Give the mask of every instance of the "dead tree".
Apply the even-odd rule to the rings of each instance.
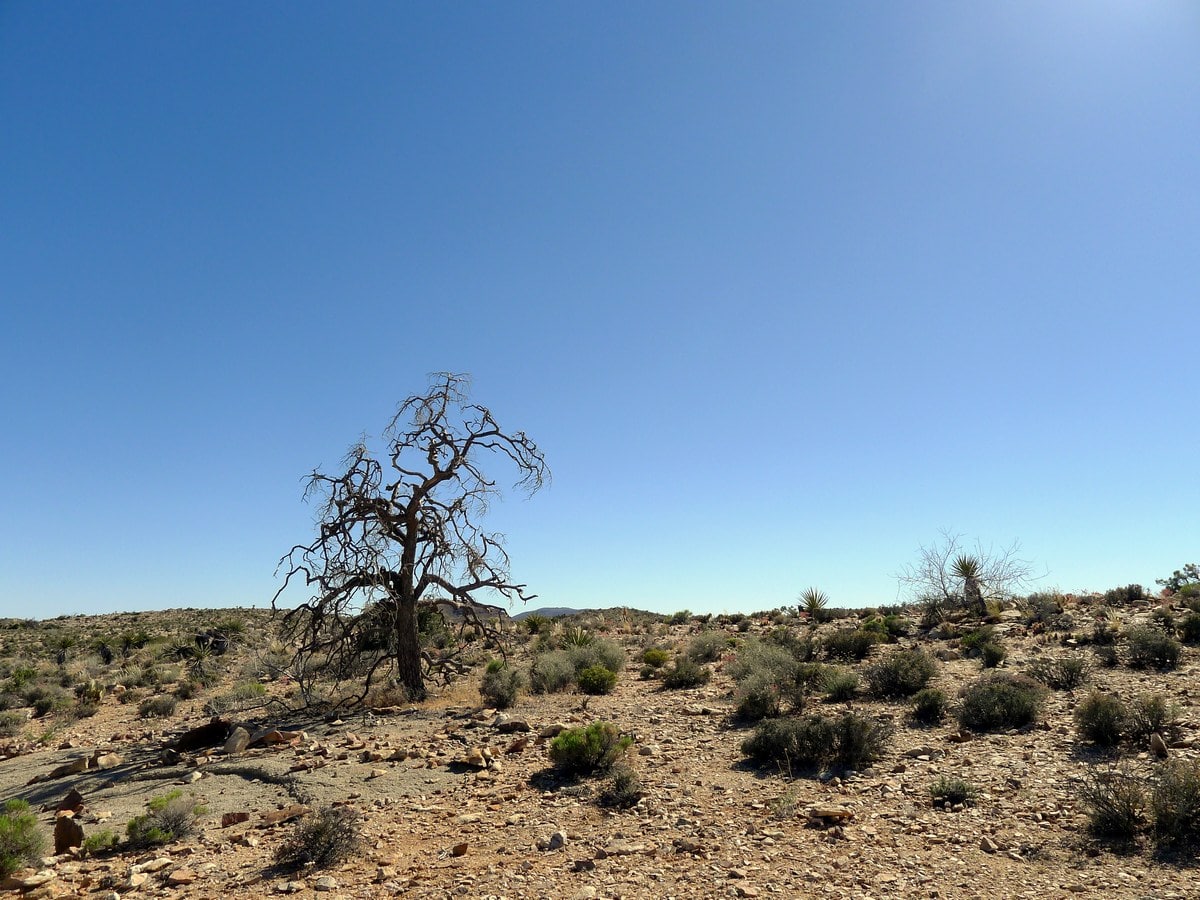
[[[1017,542],[1002,550],[987,549],[977,542],[973,553],[964,551],[962,535],[944,531],[940,543],[920,547],[918,562],[905,567],[896,575],[902,589],[909,590],[911,598],[925,607],[926,613],[931,619],[938,619],[947,609],[965,608],[982,617],[988,615],[988,603],[1005,600],[1035,579],[1031,564],[1018,556],[1020,548]]]
[[[349,450],[340,473],[313,472],[307,479],[306,499],[317,498],[322,503],[315,540],[295,546],[279,562],[284,581],[272,602],[274,607],[290,584],[301,578],[313,595],[284,616],[299,641],[297,655],[321,662],[334,676],[362,678],[362,698],[388,669],[414,700],[425,697],[425,666],[432,658],[421,651],[417,614],[428,608],[471,622],[484,634],[494,634],[502,607],[488,599],[526,602],[535,597],[510,579],[502,536],[479,527],[490,500],[499,494],[496,482],[485,474],[483,465],[491,459],[515,468],[515,485],[532,494],[550,478],[542,452],[523,432],[504,432],[487,408],[467,401],[467,376],[443,373],[433,376],[428,392],[405,399],[385,430],[378,456],[362,440]]]

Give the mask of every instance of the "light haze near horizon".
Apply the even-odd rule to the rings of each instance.
[[[513,574],[548,606],[747,611],[789,604],[811,584],[845,607],[895,602],[895,573],[946,528],[1000,548],[1018,539],[1048,588],[1091,590],[1152,581],[1199,557],[1195,341],[1200,323],[1200,8],[1188,3],[636,4],[130,4],[0,4],[0,373],[7,482],[0,521],[0,616],[270,603],[278,557],[312,534],[314,510],[301,502],[304,474],[334,467],[360,434],[378,435],[399,402],[436,371],[471,372],[475,399],[543,447],[554,483],[529,501],[514,492],[493,506],[490,526],[507,534]]]

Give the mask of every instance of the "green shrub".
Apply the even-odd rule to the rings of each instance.
[[[110,829],[104,829],[86,836],[81,845],[81,851],[88,856],[100,854],[115,849],[119,839],[117,834]]]
[[[670,689],[684,689],[700,686],[707,683],[711,677],[711,671],[706,667],[701,666],[685,654],[677,657],[672,668],[663,675],[663,687]]]
[[[798,718],[781,718],[765,720],[758,725],[752,735],[743,741],[741,748],[743,754],[759,765],[803,769],[816,769],[829,761],[834,741],[834,731],[832,722],[829,718],[819,715],[806,715]]]
[[[724,633],[715,631],[705,631],[694,636],[689,643],[685,654],[693,661],[698,663],[713,662],[719,659],[725,651],[729,650],[729,641]]]
[[[565,651],[553,651],[536,656],[531,663],[529,677],[531,688],[535,693],[556,693],[564,690],[574,683],[575,675],[575,667],[570,655]]]
[[[978,791],[975,786],[961,778],[957,777],[942,775],[931,785],[930,790],[932,801],[935,806],[958,807],[974,805],[978,797]]]
[[[578,686],[584,693],[592,695],[603,695],[611,693],[615,686],[618,678],[617,674],[602,666],[594,665],[582,670],[577,677]]]
[[[1162,694],[1143,694],[1129,704],[1125,730],[1127,739],[1137,744],[1144,745],[1153,733],[1157,733],[1168,743],[1177,736],[1179,729],[1177,722],[1179,715],[1179,708]]]
[[[636,771],[628,765],[618,764],[612,767],[609,781],[598,797],[598,802],[604,806],[620,808],[630,808],[637,805],[644,793],[641,781]]]
[[[1079,703],[1074,713],[1080,737],[1101,747],[1110,748],[1115,746],[1119,743],[1124,732],[1127,714],[1124,704],[1114,695],[1093,691]]]
[[[836,702],[845,702],[853,699],[857,693],[859,682],[859,677],[855,672],[833,667],[827,670],[823,685],[829,700]]]
[[[878,641],[878,634],[859,628],[857,629],[841,629],[826,637],[823,643],[823,648],[826,655],[831,658],[849,661],[864,659]]]
[[[1159,844],[1165,847],[1193,847],[1200,843],[1200,763],[1193,760],[1171,760],[1159,766],[1151,796],[1151,811],[1155,837]]]
[[[0,878],[6,877],[26,866],[34,865],[43,854],[46,844],[46,839],[33,812],[25,800],[11,799],[4,803],[3,810],[0,814]]]
[[[177,700],[173,695],[164,694],[151,697],[141,702],[138,708],[140,718],[169,718],[175,714],[177,706]]]
[[[549,750],[551,760],[557,768],[569,774],[586,775],[610,770],[632,743],[632,738],[621,734],[615,724],[599,721],[585,727],[567,729],[551,740]]]
[[[1045,687],[1024,676],[1008,673],[994,673],[978,678],[964,689],[959,716],[960,726],[978,732],[986,732],[1026,726],[1035,721],[1044,701]]]
[[[596,640],[595,635],[586,629],[580,626],[572,626],[563,631],[561,639],[564,646],[568,648],[586,647],[592,644]]]
[[[914,695],[914,701],[913,716],[916,721],[925,725],[931,725],[942,721],[947,711],[949,703],[948,698],[944,691],[937,688],[924,688]]]
[[[758,764],[791,769],[812,770],[830,766],[842,769],[862,769],[870,765],[881,756],[891,732],[887,726],[854,713],[846,713],[837,719],[815,714],[792,718],[772,719],[761,722],[750,737],[742,743],[742,753]]]
[[[1072,690],[1088,681],[1091,677],[1091,666],[1085,657],[1076,655],[1066,657],[1052,658],[1039,658],[1030,663],[1026,670],[1028,675],[1038,681],[1056,690]]]
[[[833,763],[836,768],[847,770],[861,770],[870,766],[881,757],[892,734],[892,727],[857,713],[846,713],[834,722],[834,748]]]
[[[1127,840],[1134,838],[1144,825],[1147,808],[1147,795],[1141,780],[1127,772],[1119,771],[1086,774],[1079,788],[1079,795],[1087,810],[1089,831],[1099,837]]]
[[[143,849],[169,843],[190,836],[195,830],[196,820],[202,809],[193,799],[183,796],[182,791],[176,790],[151,800],[148,804],[148,813],[132,818],[126,825],[127,841],[131,849]]]
[[[692,615],[689,610],[684,609],[676,612],[669,618],[668,623],[671,625],[683,625],[688,623],[691,621]]]
[[[567,652],[574,668],[573,677],[584,669],[596,666],[601,666],[613,672],[621,672],[624,668],[626,656],[624,651],[618,644],[608,639],[601,638],[593,640],[587,644],[569,647]]]
[[[348,860],[360,849],[362,817],[356,810],[346,806],[326,806],[317,810],[315,815],[301,822],[286,841],[277,850],[275,856],[276,866],[285,871],[294,871],[310,866],[317,869],[326,869]]]
[[[1125,632],[1127,665],[1132,668],[1167,670],[1175,668],[1178,663],[1181,649],[1179,643],[1167,634],[1152,626],[1138,626],[1129,629]]]
[[[491,660],[486,668],[480,684],[480,694],[483,701],[488,705],[497,709],[507,709],[514,703],[523,684],[522,674],[501,660]]]
[[[816,657],[819,649],[818,645],[812,638],[800,635],[785,627],[778,627],[769,632],[763,639],[766,644],[780,647],[789,653],[795,661],[802,663],[813,661]]]
[[[890,698],[911,696],[924,687],[936,673],[937,667],[935,662],[923,649],[896,650],[867,667],[864,674],[871,694],[877,697]]]
[[[863,622],[862,629],[875,634],[880,642],[895,643],[897,639],[906,635],[909,630],[907,621],[899,615],[892,614],[886,615],[872,615]]]
[[[1200,612],[1191,611],[1181,619],[1179,626],[1179,635],[1181,640],[1188,645],[1200,643]]]
[[[671,655],[669,651],[663,648],[653,647],[646,650],[643,654],[642,662],[656,669],[664,666],[671,660]]]
[[[1007,649],[1003,644],[998,641],[990,641],[980,645],[979,650],[982,663],[984,668],[994,668],[1000,665],[1007,656]]]
[[[749,675],[738,682],[735,692],[736,716],[747,721],[758,721],[762,719],[778,716],[781,710],[782,690],[778,681],[770,672],[757,672]]]
[[[966,633],[959,639],[959,644],[964,654],[969,657],[978,656],[983,645],[995,640],[995,625],[985,624]]]
[[[15,737],[23,731],[28,721],[26,717],[23,713],[12,710],[0,712],[0,737]]]
[[[70,696],[60,688],[44,684],[36,684],[26,689],[24,696],[27,703],[34,708],[33,718],[40,718],[52,713],[64,710],[70,706],[71,700]]]
[[[1103,598],[1106,605],[1115,607],[1129,605],[1145,601],[1147,597],[1143,586],[1135,584],[1131,584],[1123,587],[1119,587],[1106,591]]]

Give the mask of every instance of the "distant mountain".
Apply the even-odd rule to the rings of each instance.
[[[548,618],[555,618],[561,616],[568,616],[577,614],[583,612],[589,612],[593,610],[585,609],[578,609],[562,607],[548,607],[532,610],[528,610],[512,616],[513,619],[520,620],[533,615],[539,615]]]

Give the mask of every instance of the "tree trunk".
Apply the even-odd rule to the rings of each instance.
[[[410,700],[415,702],[425,700],[426,694],[422,672],[416,602],[399,600],[397,604],[395,623],[395,657],[398,681],[406,688]]]
[[[964,579],[964,593],[967,604],[974,607],[981,617],[986,617],[988,610],[982,591],[982,586],[978,578],[973,576],[969,576]]]

